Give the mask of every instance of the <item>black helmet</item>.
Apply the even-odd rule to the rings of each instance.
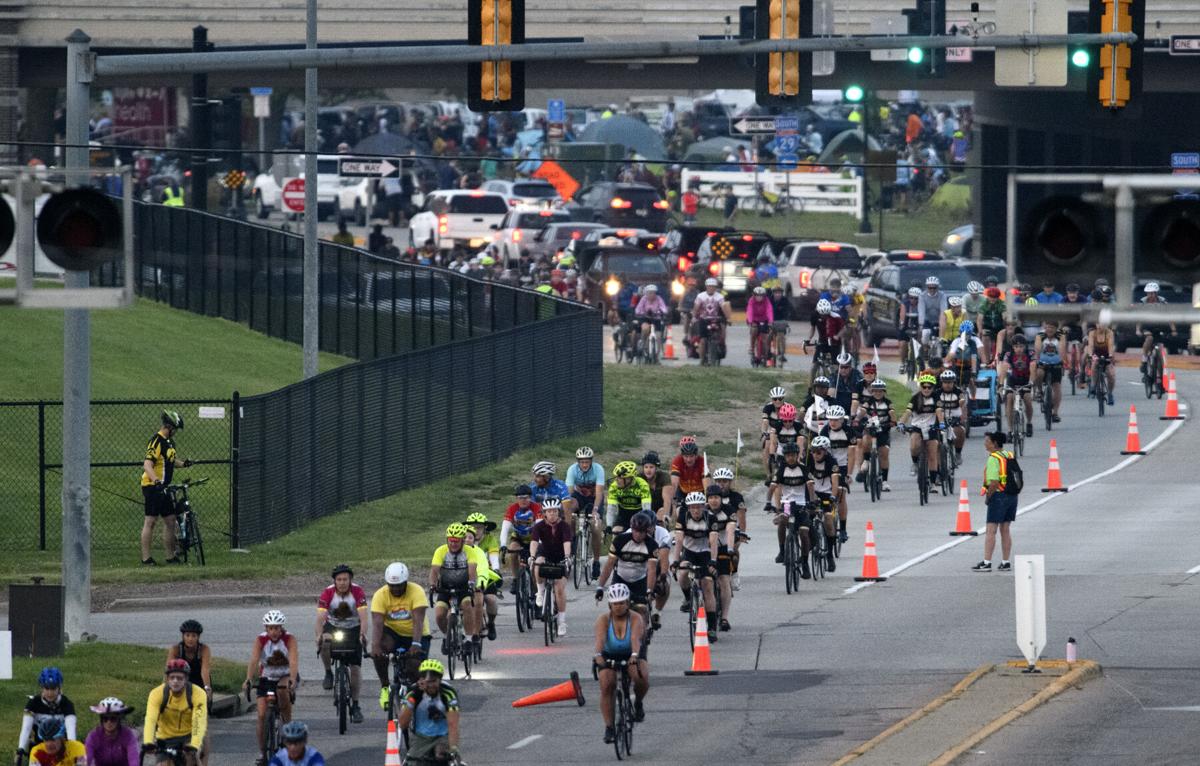
[[[161,418],[163,425],[170,426],[175,429],[182,429],[184,426],[184,422],[182,417],[177,411],[173,411],[164,410],[161,415]]]
[[[783,454],[799,454],[800,448],[798,444],[794,442],[789,442],[782,445],[782,450]]]
[[[527,496],[532,497],[532,491],[528,484],[518,484],[514,489],[514,494],[516,497]]]
[[[707,486],[706,491],[706,496],[722,496],[723,492],[722,488],[718,485],[714,483]]]
[[[649,511],[640,511],[631,518],[631,529],[643,532],[649,532],[654,528],[656,520],[653,514]]]
[[[352,579],[354,575],[352,568],[348,564],[342,563],[337,565],[332,569],[331,578],[336,578],[337,575],[344,573],[349,574]]]
[[[179,628],[180,633],[195,633],[199,635],[203,633],[203,628],[200,622],[193,619],[188,619],[181,624]]]
[[[657,466],[661,466],[661,461],[657,451],[647,451],[641,460],[641,465],[649,464],[653,464]]]
[[[1065,288],[1066,292],[1080,292],[1080,286],[1076,282],[1072,282],[1067,284]]]

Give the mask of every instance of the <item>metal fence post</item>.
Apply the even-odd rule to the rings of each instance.
[[[45,437],[45,401],[38,401],[38,448],[39,470],[39,550],[46,550],[46,480]]]
[[[240,453],[240,428],[241,412],[240,393],[236,390],[232,393],[231,402],[230,463],[230,513],[229,517],[230,535],[230,548],[240,548],[239,523],[239,493],[240,471],[239,467]]]
[[[335,262],[336,262],[335,270],[337,286],[336,297],[334,303],[336,313],[335,322],[335,337],[334,348],[339,354],[343,353],[342,345],[341,341],[342,337],[342,320],[343,308],[342,303],[343,293],[341,289],[342,281],[342,252],[340,248],[336,252]]]
[[[411,315],[410,327],[411,341],[410,350],[415,350],[417,347],[417,321],[419,314],[417,310],[416,281],[415,270],[411,266],[408,270],[410,287],[410,317]]]
[[[449,298],[449,320],[450,340],[455,341],[455,326],[456,322],[455,309],[455,280],[452,278],[447,281]]]
[[[397,354],[397,341],[398,343],[397,330],[398,300],[398,285],[396,268],[393,262],[391,269],[391,309],[392,329],[391,336],[392,340],[391,355]]]
[[[466,288],[466,306],[465,313],[468,338],[474,337],[474,332],[472,314],[472,310],[473,302],[472,298],[473,282],[470,280],[465,280]]]
[[[434,272],[430,269],[429,274],[429,343],[430,347],[437,345],[436,332],[436,314],[435,303],[436,285]]]

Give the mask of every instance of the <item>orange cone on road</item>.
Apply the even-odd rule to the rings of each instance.
[[[1175,374],[1171,373],[1168,378],[1167,395],[1165,414],[1158,419],[1162,420],[1181,420],[1185,418],[1179,413]]]
[[[1138,454],[1139,455],[1146,454],[1141,448],[1137,422],[1136,407],[1131,404],[1127,435],[1126,448],[1119,454],[1128,455]]]
[[[512,703],[513,708],[546,704],[554,702],[576,700],[579,706],[583,706],[585,702],[582,692],[578,672],[571,671],[569,680],[517,700]]]
[[[977,532],[972,528],[969,504],[968,489],[968,484],[967,480],[963,479],[960,484],[960,494],[955,529],[949,533],[952,536],[976,536]]]
[[[673,343],[671,335],[671,326],[668,324],[666,328],[666,336],[664,346],[664,351],[663,358],[667,360],[671,360],[675,359],[675,355]]]
[[[1057,452],[1056,439],[1050,440],[1050,447],[1048,471],[1047,486],[1042,489],[1042,492],[1067,492],[1069,489],[1062,484],[1061,471]]]
[[[873,523],[868,521],[866,525],[865,540],[865,548],[862,571],[862,576],[854,578],[857,582],[869,581],[874,582],[886,581],[888,579],[879,575],[874,538],[874,530]]]
[[[1165,391],[1168,389],[1169,380],[1167,366],[1167,353],[1165,345],[1161,347],[1162,367],[1162,378],[1161,382],[1162,390]]]
[[[395,720],[388,720],[385,762],[384,766],[401,766],[402,762],[400,757],[399,748],[399,742]]]
[[[691,669],[684,672],[686,676],[703,675],[717,675],[718,671],[712,669],[711,664],[710,650],[707,632],[707,616],[704,606],[700,605],[697,611],[692,663]]]

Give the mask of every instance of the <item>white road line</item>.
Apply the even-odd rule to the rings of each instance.
[[[524,738],[508,746],[507,749],[514,750],[522,748],[543,737],[541,734],[535,734]]]
[[[972,538],[964,536],[943,544],[907,561],[892,569],[882,573],[882,577],[890,578],[952,548],[972,540]],[[1104,478],[1126,468],[1144,457],[1144,455],[1131,455],[1110,468],[1069,485],[1068,489],[1073,490]],[[1172,421],[1162,433],[1144,447],[1144,452],[1149,453],[1171,436],[1186,420]],[[1018,516],[1035,510],[1068,493],[1053,493],[1017,510]],[[872,582],[863,582],[843,590],[845,595],[853,594],[876,583]],[[1187,573],[1189,574],[1200,573],[1200,565]],[[986,532],[986,525],[976,531],[981,535]]]

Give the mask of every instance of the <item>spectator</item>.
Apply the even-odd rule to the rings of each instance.
[[[962,170],[967,161],[969,148],[969,143],[962,130],[954,131],[950,149],[951,155],[951,162],[957,169]]]
[[[910,146],[919,139],[923,128],[922,120],[916,111],[911,111],[908,116],[905,128],[905,143]]]
[[[726,184],[723,209],[725,225],[730,227],[734,226],[736,218],[738,203],[738,199],[734,191],[732,184]]]
[[[454,189],[459,187],[459,179],[460,175],[456,160],[450,160],[442,165],[438,171],[438,189]]]
[[[675,104],[673,99],[668,99],[665,110],[660,120],[660,130],[664,137],[668,139],[671,137],[675,130],[677,119],[675,111]]]
[[[387,242],[387,238],[383,233],[383,226],[380,224],[375,224],[372,231],[368,237],[368,251],[374,254],[379,254]]]
[[[394,243],[392,237],[386,237],[385,245],[381,248],[380,255],[397,260],[401,260],[401,252],[399,249]]]
[[[824,144],[822,135],[816,130],[814,125],[809,124],[806,129],[804,140],[811,154],[819,156],[823,150]]]
[[[163,540],[167,564],[181,564],[176,548],[176,514],[173,499],[165,490],[171,483],[174,470],[179,467],[190,467],[191,461],[178,458],[172,436],[185,425],[179,412],[163,411],[161,415],[161,427],[151,438],[146,449],[143,465],[144,470],[141,483],[145,507],[145,515],[141,538],[142,565],[153,566],[158,564],[150,555],[150,547],[155,526],[161,517],[163,524]]]
[[[346,222],[342,219],[337,222],[337,232],[332,236],[331,241],[335,244],[350,247],[355,247],[355,238],[348,230]]]
[[[988,455],[985,471],[985,487],[987,511],[984,558],[971,569],[980,572],[992,572],[991,558],[994,552],[997,531],[999,531],[1002,545],[1002,560],[997,571],[1011,571],[1011,554],[1012,544],[1010,526],[1016,517],[1020,487],[1016,486],[1010,471],[1010,463],[1015,465],[1016,461],[1012,452],[1003,450],[1006,439],[1004,432],[985,433],[984,445]]]
[[[683,220],[685,225],[689,225],[694,223],[698,211],[699,199],[698,189],[699,187],[699,179],[694,179],[694,182],[690,183],[688,189],[682,196],[682,206]]]

